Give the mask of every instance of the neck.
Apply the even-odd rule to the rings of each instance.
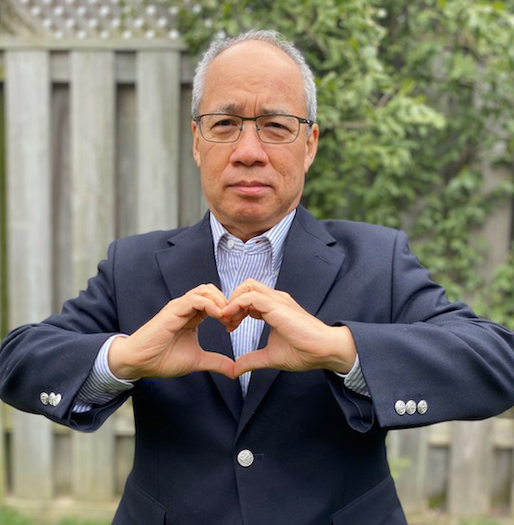
[[[230,234],[238,238],[245,243],[251,239],[258,236],[272,228],[275,225],[262,229],[247,229],[235,228],[231,226],[226,225],[222,223],[223,225]]]

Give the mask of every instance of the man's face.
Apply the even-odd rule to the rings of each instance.
[[[193,121],[194,157],[200,169],[203,191],[211,212],[233,234],[245,241],[271,228],[298,205],[303,189],[305,175],[315,156],[317,147],[318,129],[316,124],[309,134],[304,123],[296,140],[289,144],[264,144],[258,138],[254,122],[245,122],[243,132],[237,142],[226,144],[214,143],[204,140],[195,122]],[[199,114],[224,112],[249,117],[269,113],[279,113],[306,117],[306,107],[303,95],[303,84],[299,68],[289,56],[274,46],[265,42],[247,41],[226,50],[215,59],[209,68]]]

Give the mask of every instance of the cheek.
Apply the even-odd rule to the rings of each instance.
[[[202,175],[207,178],[211,178],[218,175],[221,169],[223,162],[223,154],[217,152],[211,148],[205,148],[199,149],[200,167]]]
[[[297,188],[303,185],[304,178],[306,173],[304,159],[302,155],[303,152],[298,151],[297,154],[293,154],[278,159],[273,163],[275,171],[282,175],[281,177],[283,185],[289,188]]]
[[[202,160],[200,170],[202,187],[204,192],[212,195],[221,192],[222,188],[222,175],[226,164],[222,161],[221,156],[212,155],[202,156]]]

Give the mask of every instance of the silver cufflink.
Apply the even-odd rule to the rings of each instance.
[[[43,405],[50,405],[55,407],[58,406],[62,399],[62,395],[60,394],[54,394],[56,393],[52,392],[49,394],[43,391],[40,395],[40,400]]]

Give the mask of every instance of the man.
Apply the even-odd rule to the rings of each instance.
[[[299,205],[305,176],[314,159],[319,135],[313,78],[300,53],[273,32],[251,32],[233,40],[214,43],[196,69],[193,98],[194,153],[210,213],[194,227],[117,240],[85,292],[43,323],[19,328],[6,337],[0,358],[0,394],[6,402],[83,431],[94,430],[132,394],[136,428],[135,462],[113,525],[270,525],[296,524],[406,525],[387,464],[384,441],[387,429],[425,425],[444,420],[486,418],[514,404],[514,336],[502,327],[476,317],[464,304],[451,304],[408,249],[405,234],[382,227],[339,221],[318,222]]]

